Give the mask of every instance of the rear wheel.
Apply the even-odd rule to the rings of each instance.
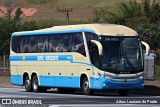
[[[32,88],[31,79],[30,81],[29,76],[26,76],[25,79],[24,83],[26,91],[29,92],[33,91],[32,90]]]
[[[89,82],[86,76],[83,80],[82,87],[83,92],[85,95],[89,95],[93,94],[93,90],[92,89],[91,90],[89,86]]]
[[[118,94],[121,96],[127,96],[129,92],[129,90],[118,90]]]
[[[48,89],[44,87],[40,87],[39,85],[37,76],[35,75],[32,79],[32,88],[34,92],[46,92],[47,90]]]

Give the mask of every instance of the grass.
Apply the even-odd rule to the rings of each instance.
[[[119,2],[123,2],[127,0],[22,0],[15,0],[17,6],[19,7],[32,8],[36,8],[38,9],[38,13],[36,13],[33,17],[40,19],[49,18],[59,18],[59,13],[58,15],[56,9],[59,8],[73,8],[73,12],[71,13],[74,19],[75,17],[78,18],[84,19],[85,18],[92,17],[92,14],[93,8],[104,7],[108,7],[109,10],[113,11],[117,11]]]
[[[156,65],[155,68],[155,78],[159,80],[160,80],[160,65]]]
[[[51,0],[26,0],[30,3],[37,4],[45,4],[51,2]]]
[[[120,2],[124,2],[127,0],[58,0],[55,5],[57,7],[73,8],[89,8],[104,7],[117,7],[117,6]]]

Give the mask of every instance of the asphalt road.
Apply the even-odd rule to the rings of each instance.
[[[2,103],[2,99],[6,99],[25,100],[41,100],[42,104],[54,104],[54,106],[64,106],[71,107],[69,106],[80,107],[84,107],[83,105],[90,107],[98,107],[113,106],[117,106],[122,107],[120,106],[126,107],[130,106],[131,107],[139,106],[140,107],[151,107],[149,106],[155,107],[159,107],[160,105],[157,105],[157,103],[160,104],[160,96],[141,95],[137,94],[129,94],[128,96],[124,97],[120,96],[116,93],[109,93],[111,92],[106,93],[98,92],[93,95],[89,96],[83,95],[82,93],[78,92],[74,94],[61,94],[59,93],[55,90],[48,90],[48,92],[44,93],[38,93],[30,92],[26,92],[25,89],[15,88],[0,88],[0,103]],[[145,104],[142,104],[143,103]]]

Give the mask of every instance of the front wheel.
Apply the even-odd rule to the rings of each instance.
[[[118,90],[118,94],[121,96],[127,96],[129,92],[129,90]]]
[[[91,88],[90,90],[89,83],[89,82],[87,78],[86,77],[83,79],[82,88],[83,92],[85,95],[89,95],[93,94],[93,90]]]
[[[26,76],[25,79],[24,83],[26,91],[27,92],[32,92],[32,88],[31,81],[29,78],[29,76]]]

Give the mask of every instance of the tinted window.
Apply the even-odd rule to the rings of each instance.
[[[72,51],[75,52],[81,53],[82,55],[86,56],[85,52],[85,48],[82,34],[80,33],[75,33],[77,34],[73,35],[72,47]]]
[[[67,33],[65,34],[45,35],[41,35],[23,36],[16,36],[12,37],[12,50],[17,53],[34,53],[39,52],[37,53],[44,52],[77,52],[82,54],[85,55],[84,43],[82,33]]]
[[[60,35],[53,35],[51,36],[49,44],[50,44],[50,51],[53,52],[61,52],[63,48],[62,41],[62,35],[58,34]]]
[[[64,47],[62,51],[65,52],[72,52],[72,45],[71,47],[72,43],[72,39],[73,35],[71,34],[67,34],[62,36],[62,41],[63,47]]]
[[[19,37],[12,37],[12,50],[17,53],[20,53],[20,44],[19,41],[20,43]]]
[[[90,33],[85,33],[86,38],[87,42],[93,40],[97,40],[98,42],[98,36],[96,34]]]

